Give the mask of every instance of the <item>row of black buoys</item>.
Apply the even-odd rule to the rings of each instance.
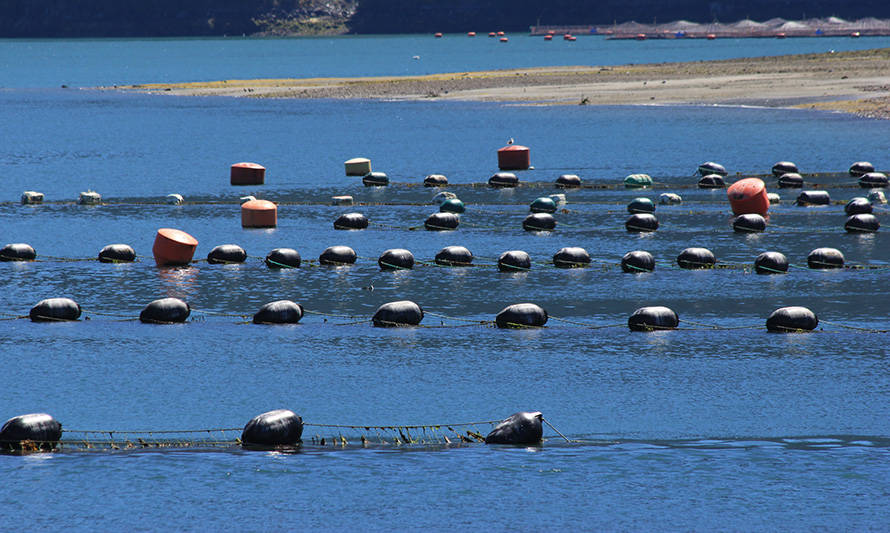
[[[443,212],[460,214],[465,212],[466,208],[464,204],[460,199],[456,198],[448,198],[441,203],[439,207],[439,211]]]
[[[498,328],[544,327],[549,317],[546,311],[538,305],[531,303],[521,303],[508,306],[501,311],[496,316],[495,323]]]
[[[207,257],[208,264],[235,264],[242,263],[246,260],[247,256],[246,252],[240,246],[233,244],[225,244],[214,247],[209,253]]]
[[[799,206],[822,206],[829,205],[831,201],[829,193],[827,191],[820,190],[816,191],[802,191],[796,199],[796,204]]]
[[[552,198],[548,197],[539,197],[534,200],[530,205],[530,211],[533,213],[552,213],[556,212],[558,207],[556,203]]]
[[[732,219],[732,226],[735,232],[750,233],[763,232],[766,228],[766,220],[762,215],[750,213],[737,216]]]
[[[760,254],[755,258],[754,265],[755,274],[774,274],[787,272],[789,266],[786,256],[779,252],[768,251]]]
[[[529,254],[520,250],[504,251],[498,258],[498,269],[502,272],[528,271],[531,267],[531,260]]]
[[[378,308],[372,318],[374,327],[393,327],[414,326],[419,325],[425,315],[421,307],[413,301],[405,300],[385,303]]]
[[[373,186],[386,186],[389,184],[389,180],[388,176],[384,172],[370,172],[363,176],[362,181],[363,184],[368,187]]]
[[[253,323],[258,324],[294,324],[298,323],[304,314],[304,310],[301,305],[289,300],[278,300],[263,305],[253,317]]]
[[[423,183],[425,187],[442,187],[448,185],[448,181],[447,177],[441,174],[430,174],[425,177]]]
[[[653,272],[655,268],[655,261],[653,256],[648,252],[639,250],[629,252],[624,255],[621,260],[621,267],[624,273],[634,273]]]
[[[103,263],[113,263],[134,262],[136,258],[135,250],[130,246],[126,244],[111,244],[102,248],[98,255],[98,260]]]
[[[793,173],[798,173],[799,171],[797,166],[795,163],[788,161],[781,161],[776,163],[772,166],[771,171],[774,177],[778,178],[784,174]]]
[[[880,225],[878,219],[872,214],[856,214],[849,217],[846,221],[844,227],[847,232],[856,233],[872,233],[878,231]]]
[[[435,256],[434,260],[436,264],[444,266],[472,266],[473,257],[472,253],[465,247],[461,246],[447,246],[438,252]]]
[[[653,215],[649,213],[638,213],[630,216],[625,223],[625,227],[628,232],[640,233],[647,232],[653,232],[657,230],[659,226],[657,218]]]
[[[301,257],[298,251],[290,248],[275,248],[265,257],[265,264],[270,268],[276,269],[279,268],[299,268],[301,264]]]
[[[165,324],[182,323],[190,316],[190,306],[182,300],[177,298],[169,297],[155,300],[149,303],[140,313],[139,320],[144,323],[157,324]]]
[[[551,214],[538,212],[529,214],[522,222],[522,226],[525,231],[537,232],[552,231],[556,228],[557,221]]]
[[[870,201],[864,197],[854,197],[845,205],[844,210],[846,215],[851,216],[859,214],[871,214],[873,211],[873,207]]]
[[[652,213],[655,211],[656,207],[654,203],[651,199],[643,197],[639,197],[633,199],[627,206],[627,211],[632,214],[643,213]]]
[[[645,307],[635,310],[628,320],[628,326],[631,331],[644,331],[666,330],[678,328],[679,320],[677,313],[669,308],[662,306],[653,306],[651,307]]]
[[[366,216],[360,213],[346,213],[339,216],[334,222],[334,230],[356,230],[367,229],[369,222]]]
[[[705,248],[699,247],[690,247],[683,250],[677,258],[677,262],[680,267],[686,269],[704,269],[713,268],[716,262],[713,252]]]
[[[578,247],[563,247],[554,254],[553,259],[553,264],[558,268],[575,268],[584,267],[590,264],[591,260],[589,253],[584,248]]]
[[[326,248],[319,256],[319,263],[322,265],[335,266],[348,265],[356,263],[357,256],[354,250],[348,246],[338,245]]]
[[[518,186],[519,180],[515,174],[507,172],[498,172],[491,176],[488,181],[489,185],[496,188],[510,188]]]
[[[6,262],[15,261],[32,261],[36,259],[36,252],[33,247],[25,243],[12,243],[4,246],[0,251],[0,261]]]
[[[712,189],[725,188],[726,186],[723,176],[716,174],[709,174],[701,177],[697,184],[700,189]]]
[[[858,183],[861,188],[888,188],[888,178],[884,173],[876,172],[870,172],[860,176]]]
[[[721,176],[727,176],[728,173],[724,166],[714,162],[709,161],[699,165],[697,169],[697,173],[702,176],[713,174]]]
[[[460,222],[460,217],[456,214],[452,212],[440,212],[431,214],[425,221],[424,224],[425,229],[431,231],[441,231],[456,230]]]
[[[834,248],[826,247],[821,247],[813,250],[808,254],[807,261],[809,269],[828,269],[843,268],[845,260],[843,253]]]
[[[862,161],[853,163],[849,169],[849,174],[853,177],[860,177],[868,173],[876,171],[874,165],[869,162]]]
[[[579,176],[572,174],[564,174],[559,176],[556,180],[556,187],[561,188],[579,188],[581,185],[581,180]]]
[[[9,451],[50,451],[54,449],[61,438],[62,430],[62,425],[50,415],[45,413],[33,413],[14,417],[6,421],[0,429],[0,450]]]
[[[388,249],[381,254],[378,259],[378,265],[383,270],[393,270],[412,269],[416,260],[413,255],[409,250],[403,249]]]
[[[542,425],[543,417],[541,412],[519,412],[512,415],[498,424],[485,438],[485,444],[499,444],[522,445],[534,444],[538,443],[542,440],[543,432],[543,427]]]
[[[82,311],[80,305],[73,300],[68,298],[50,298],[39,301],[30,311],[29,316],[30,320],[36,322],[65,321],[73,321],[78,319],[81,315]]]
[[[242,446],[248,448],[257,448],[261,449],[281,447],[290,447],[298,445],[301,441],[303,426],[302,418],[289,410],[279,409],[260,414],[249,421],[243,429],[241,437]]]
[[[770,314],[766,322],[767,330],[771,332],[783,332],[781,333],[804,331],[810,331],[814,329],[818,326],[818,318],[811,310],[805,307],[797,306],[779,308]]]
[[[777,184],[779,188],[802,188],[804,184],[804,179],[800,174],[792,172],[793,173],[786,173],[779,176],[778,179]]]

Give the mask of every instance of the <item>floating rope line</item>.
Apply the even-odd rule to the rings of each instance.
[[[886,330],[869,328],[858,327],[854,326],[850,326],[838,323],[826,321],[820,319],[820,324],[826,324],[839,327],[845,329],[865,332],[876,333],[886,333],[890,332],[890,330]]]

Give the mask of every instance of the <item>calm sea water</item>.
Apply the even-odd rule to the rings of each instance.
[[[0,309],[5,319],[26,313],[40,298],[74,297],[91,320],[57,324],[0,320],[0,418],[49,411],[69,429],[166,430],[240,427],[260,411],[289,407],[312,423],[371,425],[451,423],[502,418],[518,410],[536,409],[576,443],[566,444],[548,427],[542,447],[355,445],[363,430],[344,430],[346,449],[308,442],[310,436],[336,436],[328,429],[306,427],[307,446],[296,455],[199,450],[87,452],[0,457],[0,529],[210,529],[451,528],[645,530],[884,529],[887,522],[890,386],[887,334],[847,328],[887,329],[887,268],[822,272],[795,267],[785,276],[756,276],[745,268],[761,250],[779,250],[800,267],[813,247],[836,246],[850,263],[890,267],[887,234],[846,235],[842,205],[807,209],[790,206],[795,194],[784,191],[763,235],[733,234],[724,192],[690,189],[697,163],[716,159],[733,172],[766,173],[775,160],[792,159],[806,172],[842,171],[862,158],[888,170],[889,123],[821,112],[701,107],[527,107],[491,104],[233,100],[153,96],[56,88],[142,81],[283,75],[280,58],[301,46],[318,47],[288,75],[364,74],[490,68],[498,63],[466,52],[443,54],[443,63],[423,67],[436,46],[489,46],[460,38],[393,37],[301,40],[85,41],[5,41],[0,116],[6,125],[0,144],[0,243],[30,242],[43,261],[0,264]],[[630,172],[646,172],[685,198],[682,206],[658,206],[659,232],[639,237],[623,230],[628,200],[664,191],[571,190],[555,233],[527,234],[520,225],[533,198],[558,191],[545,185],[567,171],[589,182],[614,185]],[[766,51],[735,50],[729,43],[610,43],[591,37],[529,64],[578,64],[580,47],[612,47],[628,56],[587,62],[670,59],[679,53],[707,59],[721,45],[723,57],[830,44],[828,39],[740,42]],[[219,244],[238,243],[251,257],[242,265],[157,269],[149,257],[156,229],[169,226],[186,230],[199,240],[197,259]],[[468,208],[459,231],[438,233],[415,230],[436,207],[419,181],[432,171],[445,173]],[[531,147],[534,169],[519,176],[538,185],[504,192],[476,186],[496,170],[495,150],[511,137]],[[421,265],[411,271],[381,273],[374,262],[384,249],[404,247],[424,262],[452,243],[469,247],[481,268],[452,269]],[[361,258],[354,267],[270,271],[260,261],[273,247],[294,247],[308,260],[335,243],[352,246]],[[505,305],[534,301],[558,318],[541,331],[501,331],[464,322],[490,320]],[[771,311],[784,305],[807,305],[823,320],[822,331],[803,335],[769,335],[762,325]],[[382,302],[411,298],[430,312],[421,328],[377,329],[364,322]],[[147,326],[132,320],[149,301],[168,295],[186,299],[194,309],[192,322],[175,326]],[[264,303],[289,298],[316,312],[294,327],[265,327],[242,323]],[[679,313],[683,329],[655,334],[631,334],[624,325],[635,308],[665,304]],[[247,193],[279,202],[279,226],[273,230],[242,230],[237,199]],[[395,184],[372,190],[343,175],[343,160],[367,155]],[[704,245],[731,268],[691,273],[672,267],[679,251]],[[263,187],[231,187],[228,166],[243,159],[260,162],[269,169]],[[597,264],[584,270],[557,270],[546,265],[562,246],[585,246]],[[648,249],[660,262],[652,275],[624,275],[616,265],[623,252]],[[136,264],[110,265],[84,260],[115,241],[131,244],[142,258]],[[524,249],[538,262],[528,273],[501,274],[492,265],[502,250]],[[374,224],[361,232],[334,231],[332,221],[344,211],[363,211]],[[863,193],[840,175],[823,181],[835,201]],[[420,62],[363,62],[372,45],[390,58],[420,54]],[[100,191],[108,204],[89,208],[73,204],[80,190]],[[44,206],[20,206],[17,197],[28,188],[46,193]],[[348,209],[326,205],[333,194],[351,194],[362,204]],[[877,45],[878,40],[838,40],[831,47]],[[173,191],[190,202],[180,208],[161,203]],[[518,36],[505,46],[543,46]],[[887,207],[876,208],[880,222],[887,223]]]

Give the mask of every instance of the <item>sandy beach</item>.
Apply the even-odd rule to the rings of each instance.
[[[705,105],[745,105],[775,107],[801,107],[834,110],[870,117],[890,119],[890,48],[863,51],[766,57],[680,63],[636,64],[616,66],[580,66],[449,73],[424,76],[347,78],[229,80],[191,83],[149,84],[113,87],[119,90],[133,90],[174,95],[267,98],[357,98],[396,100],[450,100],[502,102],[531,105],[657,105],[680,104]]]

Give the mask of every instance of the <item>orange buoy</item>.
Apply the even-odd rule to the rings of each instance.
[[[157,232],[155,241],[152,250],[157,266],[177,266],[186,265],[191,261],[198,243],[196,239],[187,233],[178,229],[166,228],[161,228]]]
[[[567,39],[569,42],[573,42],[577,40],[578,39],[574,36],[569,36],[569,38]]]
[[[732,210],[735,215],[751,214],[758,214],[762,216],[766,216],[770,203],[767,194],[765,185],[763,181],[757,178],[746,178],[738,181],[731,185],[727,190],[727,194]]]
[[[496,37],[496,33],[494,32],[489,32],[488,36],[491,37]]]
[[[497,34],[497,36],[501,37],[505,35],[506,34],[502,31],[498,31]]]
[[[263,228],[277,227],[277,206],[272,202],[265,200],[250,200],[241,205],[241,217],[242,227]]]
[[[530,155],[529,148],[524,146],[512,144],[498,149],[498,165],[500,170],[525,170],[529,169],[530,163]]]
[[[545,41],[552,41],[553,36],[549,34],[547,35],[545,35],[544,38]]]
[[[850,35],[851,38],[858,38],[861,36],[860,32],[856,31],[857,32],[852,32]]]
[[[639,41],[643,41],[646,40],[647,37],[645,33],[638,33],[635,37],[635,39]]]
[[[439,38],[443,37],[443,34],[440,32],[436,32],[434,35],[435,38]]]
[[[468,38],[469,37],[475,37],[477,32],[471,31],[467,33]]]
[[[563,35],[563,39],[568,41],[571,36],[571,34],[570,33],[566,33]]]
[[[261,185],[264,183],[265,167],[255,163],[246,162],[242,162],[231,165],[230,181],[231,185]]]
[[[504,43],[508,42],[508,38],[506,37],[502,37],[498,40],[503,43]]]
[[[716,38],[716,34],[710,33],[711,34],[707,34],[706,37],[709,40],[715,40]]]
[[[779,39],[784,39],[786,38],[786,34],[784,32],[780,32],[776,34],[776,38]]]

